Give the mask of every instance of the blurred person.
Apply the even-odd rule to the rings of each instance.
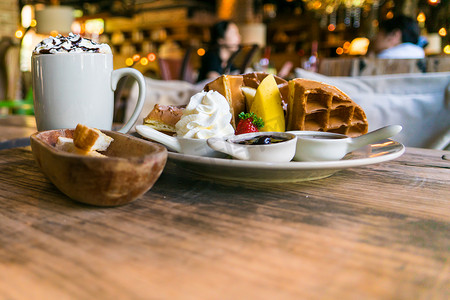
[[[239,50],[241,40],[241,36],[237,25],[231,21],[225,20],[213,25],[210,32],[211,36],[209,49],[202,58],[201,63],[201,67],[199,71],[198,82],[208,79],[214,79],[223,74],[229,60],[233,53]],[[237,69],[232,64],[231,71],[235,71]]]
[[[379,31],[371,47],[377,56],[378,58],[387,59],[420,59],[425,57],[425,53],[423,47],[419,46],[420,30],[417,22],[413,18],[402,15],[400,15],[384,21],[379,24]]]

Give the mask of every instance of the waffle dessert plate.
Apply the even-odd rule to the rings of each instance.
[[[404,153],[405,148],[402,144],[390,139],[386,139],[356,150],[346,155],[342,160],[315,162],[297,162],[293,161],[286,163],[268,163],[253,161],[246,161],[223,158],[217,158],[205,157],[181,154],[173,152],[169,152],[168,160],[179,166],[204,177],[210,177],[220,179],[259,182],[292,182],[314,180],[328,177],[342,169],[357,167],[388,161],[399,157]]]

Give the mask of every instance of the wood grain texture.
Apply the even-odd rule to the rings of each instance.
[[[14,139],[28,137],[32,134],[36,132],[36,124],[34,116],[26,116],[16,115],[14,116],[0,117],[0,142]]]
[[[391,162],[344,170],[326,179],[291,184],[265,184],[210,180],[193,175],[170,163],[152,189],[141,198],[127,205],[114,208],[99,208],[76,203],[59,192],[38,169],[28,147],[0,151],[0,299],[7,299],[324,299],[448,299],[450,283],[450,161],[440,158],[449,152],[408,148],[406,154]]]

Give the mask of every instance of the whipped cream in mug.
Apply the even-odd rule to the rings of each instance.
[[[216,91],[210,91],[206,92],[201,92],[192,96],[189,103],[183,113],[182,117],[175,125],[178,137],[206,139],[213,137],[220,137],[234,134],[234,129],[230,123],[232,117],[229,104],[225,97]]]
[[[71,33],[66,37],[59,34],[55,37],[51,36],[41,41],[35,48],[33,52],[34,55],[41,54],[73,53],[81,53],[85,52],[90,53],[98,53],[111,54],[112,52],[110,46],[106,44],[100,44],[92,41],[92,40],[84,38],[78,35]]]

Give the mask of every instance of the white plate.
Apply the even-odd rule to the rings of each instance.
[[[173,152],[169,152],[169,159],[176,164],[198,174],[208,177],[231,180],[262,182],[293,182],[319,179],[327,177],[342,169],[367,165],[388,161],[399,157],[404,153],[405,148],[402,144],[392,140],[386,139],[359,149],[348,154],[341,160],[335,161],[311,162],[297,162],[293,161],[286,163],[268,163],[252,161],[246,161],[223,158],[212,158],[181,154]]]

